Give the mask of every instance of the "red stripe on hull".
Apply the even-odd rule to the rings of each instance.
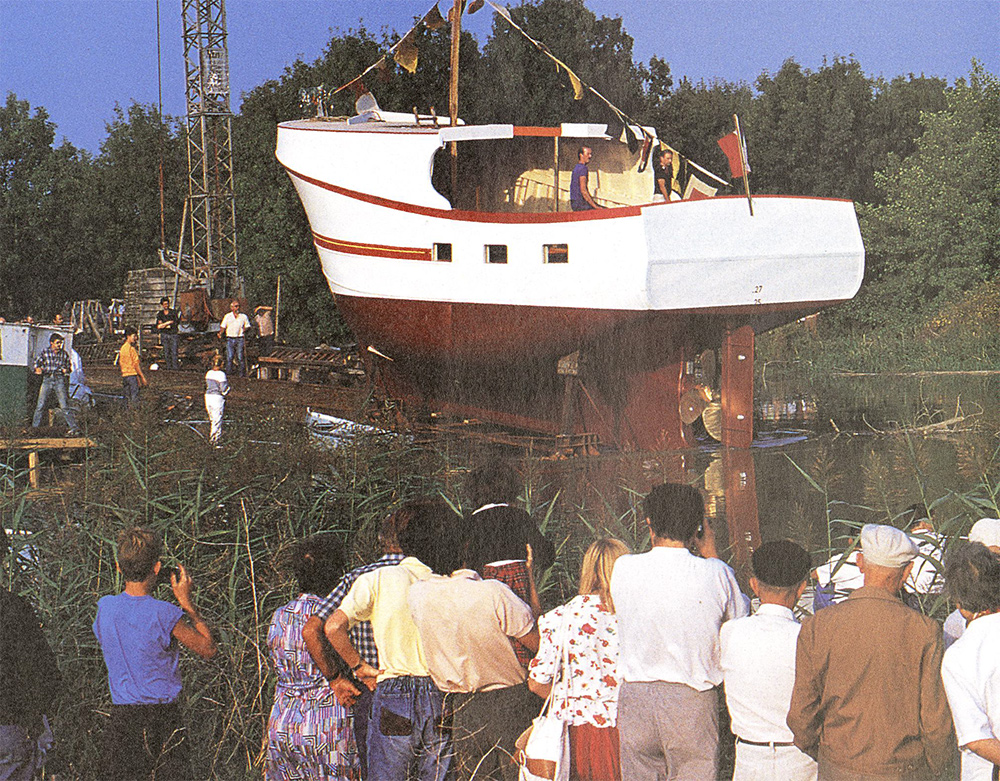
[[[314,241],[316,245],[330,250],[357,255],[428,261],[433,259],[431,248],[414,248],[343,241],[323,236],[313,231]]]

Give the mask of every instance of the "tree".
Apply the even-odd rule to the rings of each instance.
[[[490,38],[485,45],[471,115],[479,120],[529,125],[557,125],[563,122],[598,122],[612,120],[612,113],[594,96],[586,93],[581,100],[575,100],[572,86],[566,74],[529,42],[499,14],[495,14]],[[620,18],[598,17],[579,0],[537,0],[509,8],[510,16],[531,36],[545,45],[583,80],[628,114],[639,120],[645,103],[643,88],[644,73],[632,60],[633,40],[624,29]]]
[[[100,228],[90,245],[93,256],[93,276],[87,289],[100,291],[100,298],[120,297],[127,271],[157,266],[161,235],[160,168],[163,164],[163,219],[165,247],[176,249],[181,227],[184,200],[187,192],[186,149],[183,133],[175,121],[162,117],[154,106],[133,103],[126,112],[116,106],[114,119],[107,127],[107,136],[93,165],[95,197],[91,206],[93,223]]]
[[[916,143],[916,152],[905,160],[892,153],[885,169],[874,178],[885,199],[884,203],[859,209],[868,253],[866,284],[856,300],[846,307],[841,316],[868,327],[915,324],[974,284],[1000,271],[1000,81],[975,62],[969,79],[959,81],[947,94],[947,110],[921,114],[922,133]]]
[[[89,199],[87,170],[88,156],[66,143],[53,149],[55,127],[42,107],[32,112],[29,104],[10,92],[0,112],[0,280],[0,312],[10,319],[30,315],[46,319],[74,297],[75,286],[87,276],[90,262],[86,249],[89,221],[86,211]]]

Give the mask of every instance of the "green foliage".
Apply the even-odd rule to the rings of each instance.
[[[160,175],[162,161],[163,187],[163,237],[166,247],[176,249],[181,227],[184,199],[187,193],[186,146],[183,131],[175,121],[161,116],[155,107],[134,103],[125,111],[116,106],[115,118],[107,127],[108,134],[91,169],[93,197],[89,206],[93,221],[99,228],[87,245],[93,286],[100,291],[113,291],[95,297],[120,297],[127,271],[159,265],[158,252],[161,245]]]
[[[612,113],[591,95],[575,101],[572,86],[566,74],[496,13],[490,38],[484,46],[479,78],[468,101],[472,116],[483,121],[501,121],[524,125],[557,125],[562,122],[609,122]],[[568,65],[583,80],[628,114],[640,119],[643,105],[643,72],[632,60],[633,40],[624,29],[620,18],[599,17],[587,8],[581,0],[536,0],[509,8],[512,19],[529,35],[548,46],[553,55]]]
[[[49,318],[80,290],[94,290],[89,275],[90,260],[85,241],[94,228],[87,210],[92,199],[87,156],[66,143],[56,149],[52,146],[56,129],[43,108],[37,108],[32,112],[28,103],[9,93],[0,111],[0,280],[0,312],[9,319],[33,314],[36,318]]]
[[[876,176],[876,183],[885,196],[885,204],[859,207],[868,254],[866,285],[855,301],[843,308],[842,316],[869,327],[913,325],[972,286],[996,272],[1000,257],[1000,81],[976,64],[968,81],[960,80],[947,94],[948,110],[920,115],[923,129],[914,153],[904,160],[891,153],[885,170]]]

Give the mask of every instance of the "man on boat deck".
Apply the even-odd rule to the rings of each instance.
[[[919,548],[902,530],[889,526],[869,524],[863,527],[858,565],[864,576],[864,586],[853,592],[846,601],[819,612],[804,622],[797,643],[795,682],[787,721],[799,749],[819,760],[819,781],[936,778],[953,757],[956,741],[941,676],[943,645],[939,624],[903,604],[898,593],[911,572]]]
[[[585,211],[600,208],[604,208],[597,203],[590,194],[588,182],[589,178],[589,171],[588,164],[592,157],[592,148],[583,145],[578,151],[578,162],[572,172],[570,188],[570,203],[573,211]]]

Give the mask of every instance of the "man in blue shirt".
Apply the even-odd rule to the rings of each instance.
[[[193,582],[182,565],[168,579],[178,605],[152,598],[162,566],[160,559],[162,540],[149,529],[136,527],[122,531],[117,538],[117,565],[126,583],[123,593],[101,597],[93,627],[107,667],[112,703],[105,739],[102,779],[148,779],[154,771],[157,781],[192,779],[187,743],[177,701],[181,691],[179,643],[207,660],[217,652],[210,628],[199,615],[192,600]]]
[[[592,157],[592,148],[583,145],[578,151],[578,162],[572,172],[570,188],[570,203],[573,211],[585,211],[604,207],[598,205],[590,194],[588,185],[589,173],[588,164]]]
[[[63,348],[65,341],[63,336],[54,332],[50,337],[49,347],[40,354],[34,364],[34,373],[42,376],[42,380],[32,422],[34,428],[39,427],[47,399],[54,392],[67,423],[70,435],[78,434],[74,413],[68,402],[66,380],[72,372],[70,358]]]

